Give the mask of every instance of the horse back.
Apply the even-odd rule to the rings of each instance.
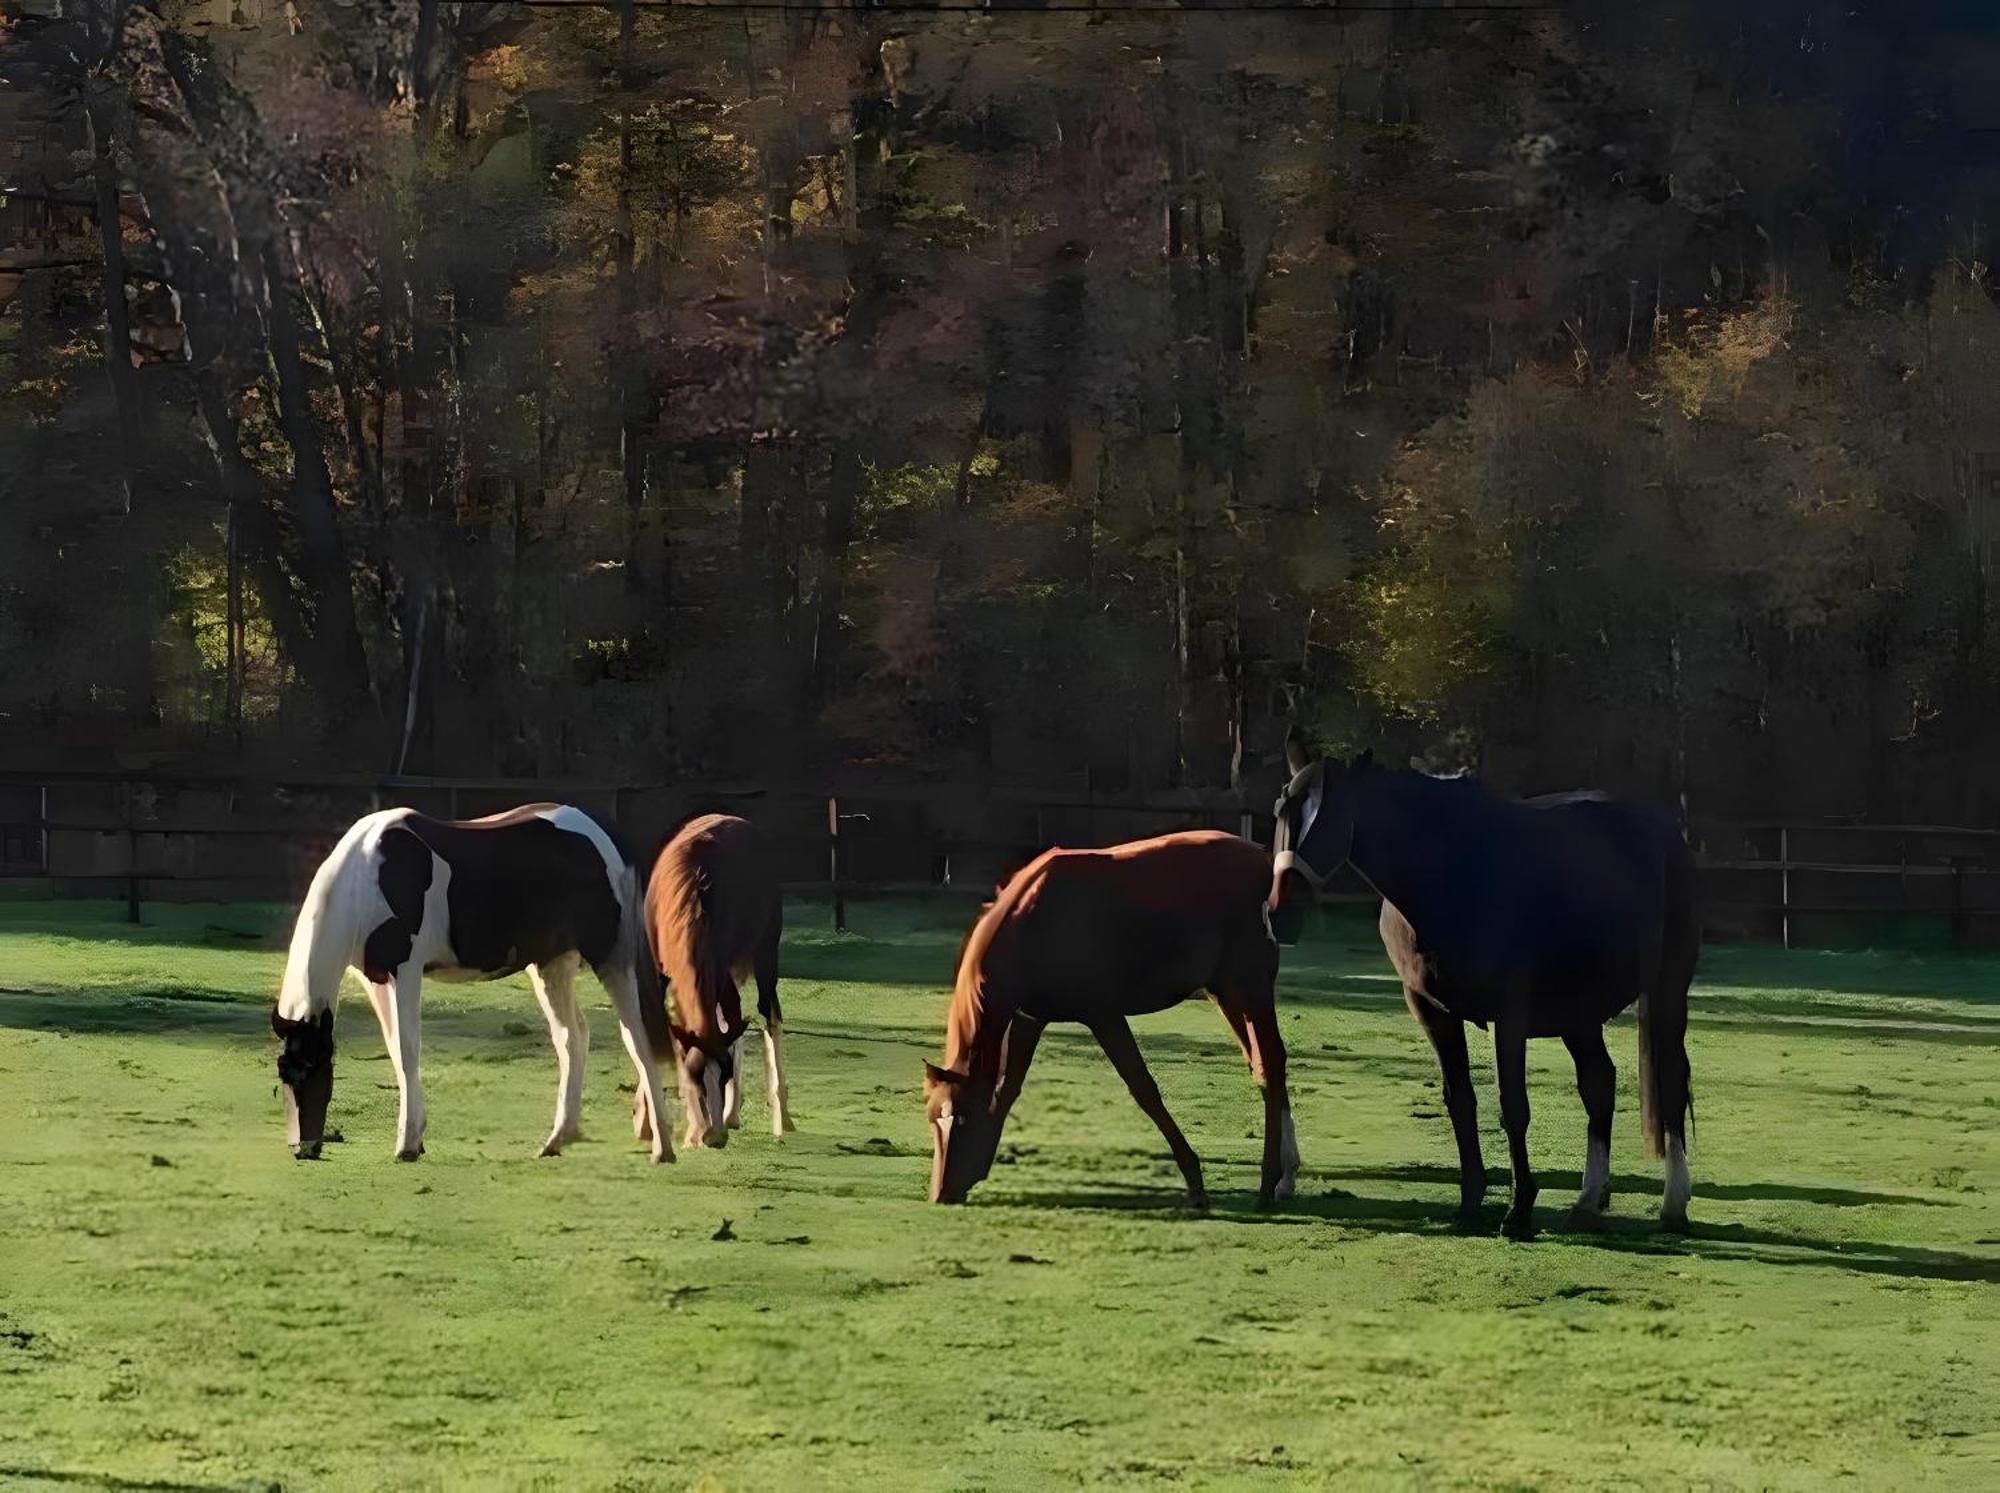
[[[1427,907],[1420,930],[1403,911],[1385,903],[1380,929],[1385,950],[1411,994],[1483,1026],[1519,998],[1528,1000],[1534,1034],[1552,1036],[1578,1020],[1601,1021],[1630,1005],[1657,975],[1668,916],[1669,867],[1688,853],[1670,820],[1651,808],[1593,793],[1550,795],[1512,805],[1467,849],[1464,878]]]
[[[740,1025],[737,986],[764,947],[777,939],[781,917],[781,890],[752,825],[735,815],[709,814],[687,822],[668,841],[653,864],[646,888],[646,922],[657,965],[674,985],[676,1004],[693,996],[706,1008],[724,1007],[731,1029]],[[682,1013],[691,1023],[697,1012]]]
[[[1261,912],[1270,882],[1269,856],[1258,846],[1219,831],[1193,831],[1097,850],[1057,850],[1039,859],[1022,874],[1033,877],[1011,908],[1004,946],[989,951],[1007,963],[1024,1007],[1050,1020],[1086,1020],[1108,1001],[1128,1016],[1163,1009],[1228,979],[1244,961],[1245,944],[1261,948],[1266,940]]]
[[[575,952],[595,966],[614,956],[623,939],[629,859],[609,830],[582,811],[568,806],[535,803],[472,821],[448,821],[410,812],[386,826],[377,842],[376,863],[384,898],[398,922],[410,923],[422,901],[427,910],[436,866],[442,864],[449,960],[437,956],[431,967],[495,978]]]

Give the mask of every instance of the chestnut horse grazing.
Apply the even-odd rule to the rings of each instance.
[[[777,964],[783,917],[779,883],[761,854],[753,827],[741,818],[713,813],[690,821],[669,840],[652,867],[645,894],[645,917],[655,963],[667,982],[674,1013],[672,1035],[679,1057],[680,1087],[687,1120],[684,1146],[725,1145],[728,1131],[739,1124],[738,1055],[745,1027],[738,982],[753,973],[758,987],[773,1135],[790,1129],[782,1054],[782,1014],[777,991]],[[635,1102],[634,1127],[643,1138],[645,1115]]]
[[[1601,1028],[1637,1000],[1641,1127],[1649,1154],[1666,1157],[1663,1223],[1684,1226],[1690,1190],[1684,1127],[1692,1105],[1685,1028],[1698,947],[1691,854],[1671,821],[1650,810],[1585,792],[1510,802],[1470,780],[1377,770],[1366,752],[1350,764],[1331,758],[1314,763],[1288,742],[1294,775],[1278,802],[1271,907],[1280,932],[1289,940],[1304,897],[1347,863],[1383,896],[1379,931],[1411,1011],[1434,1045],[1461,1161],[1461,1221],[1474,1222],[1486,1187],[1464,1026],[1492,1024],[1503,1123],[1509,1141],[1513,1196],[1502,1230],[1515,1238],[1531,1233],[1537,1187],[1528,1163],[1525,1046],[1530,1037],[1560,1036],[1570,1051],[1588,1120],[1587,1162],[1571,1222],[1591,1223],[1606,1205],[1616,1075]]]
[[[349,828],[316,873],[297,920],[272,1024],[284,1045],[277,1061],[288,1113],[288,1140],[301,1160],[319,1156],[332,1084],[334,1011],[345,971],[352,966],[365,980],[397,1076],[400,1098],[395,1154],[408,1162],[422,1155],[425,1109],[419,1075],[419,1010],[423,978],[491,980],[526,969],[547,1020],[560,1071],[554,1124],[541,1154],[554,1156],[577,1135],[588,1031],[572,990],[578,962],[588,962],[611,998],[638,1078],[638,1100],[657,1120],[665,1119],[657,1062],[670,1052],[667,1016],[659,984],[641,953],[644,942],[636,870],[610,833],[584,810],[538,803],[470,822],[439,821],[402,807],[369,814]],[[653,1160],[673,1160],[663,1123],[653,1124]]]
[[[1199,1160],[1168,1112],[1134,1040],[1127,1017],[1166,1009],[1205,989],[1225,1014],[1264,1093],[1266,1126],[1259,1202],[1290,1196],[1298,1163],[1286,1085],[1286,1057],[1273,1006],[1278,953],[1263,906],[1270,886],[1270,858],[1259,846],[1220,831],[1192,831],[1100,850],[1048,850],[1013,876],[977,920],[961,950],[947,1028],[944,1066],[925,1065],[927,1107],[934,1134],[933,1202],[959,1202],[989,1173],[1001,1133],[1047,1022],[1076,1021],[1090,1028],[1140,1107],[1161,1130],[1186,1181],[1190,1206],[1207,1206]]]

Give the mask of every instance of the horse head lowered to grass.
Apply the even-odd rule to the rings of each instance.
[[[741,1007],[740,982],[753,974],[758,988],[772,1132],[780,1137],[791,1128],[782,1056],[782,1014],[777,985],[782,919],[781,889],[750,823],[732,815],[708,814],[688,822],[664,845],[648,877],[645,899],[647,933],[659,974],[667,982],[686,1124],[683,1146],[722,1146],[740,1118],[739,1055],[746,1026]],[[635,1101],[634,1128],[645,1137],[644,1117]]]
[[[1207,1206],[1200,1162],[1167,1110],[1133,1038],[1127,1017],[1163,1010],[1206,990],[1229,1021],[1265,1097],[1265,1128],[1259,1200],[1267,1203],[1291,1195],[1298,1163],[1273,995],[1279,954],[1263,911],[1271,874],[1269,856],[1249,841],[1217,831],[1189,831],[1102,850],[1047,850],[1011,878],[977,920],[961,948],[942,1065],[925,1064],[925,1099],[933,1136],[932,1202],[958,1203],[989,1173],[1004,1126],[1048,1022],[1078,1021],[1093,1033],[1139,1105],[1161,1130],[1182,1173],[1191,1207]]]
[[[350,827],[317,871],[297,919],[272,1024],[282,1044],[277,1066],[286,1104],[288,1141],[302,1160],[319,1156],[332,1089],[335,1009],[346,970],[356,969],[366,984],[399,1084],[396,1156],[407,1161],[422,1155],[426,1113],[419,1075],[419,1012],[423,978],[490,980],[526,969],[548,1022],[560,1069],[555,1121],[542,1153],[553,1156],[577,1136],[588,1030],[572,989],[578,963],[588,963],[610,995],[639,1080],[638,1103],[651,1113],[654,1160],[670,1160],[657,1062],[671,1050],[663,994],[644,950],[636,870],[611,834],[584,810],[540,803],[471,821],[441,821],[402,807],[369,814]]]

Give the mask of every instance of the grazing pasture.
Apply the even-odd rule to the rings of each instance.
[[[1206,1486],[1653,1487],[1996,1486],[2000,1460],[2000,962],[1951,957],[1709,949],[1693,994],[1693,1234],[1658,1233],[1659,1172],[1639,1146],[1631,1017],[1606,1031],[1620,1075],[1610,1220],[1596,1235],[1556,1233],[1584,1155],[1584,1118],[1560,1044],[1529,1045],[1534,1151],[1545,1180],[1537,1242],[1498,1239],[1504,1171],[1488,1039],[1473,1035],[1492,1196],[1480,1234],[1456,1233],[1457,1160],[1431,1057],[1366,923],[1334,922],[1285,957],[1278,988],[1303,1170],[1289,1206],[1256,1212],[1262,1110],[1227,1028],[1200,1002],[1134,1022],[1142,1050],[1207,1170],[1213,1214],[1190,1216],[1165,1148],[1086,1033],[1052,1028],[989,1179],[966,1208],[931,1207],[920,1060],[936,1057],[963,907],[859,907],[845,936],[811,906],[788,909],[783,984],[796,1133],[775,1141],[754,1112],[730,1147],[652,1167],[631,1140],[629,1067],[601,993],[582,984],[592,1032],[580,1144],[538,1160],[549,1104],[549,1039],[525,979],[426,992],[427,1156],[393,1163],[394,1079],[359,986],[343,1001],[328,1160],[299,1164],[285,1151],[268,1024],[288,909],[155,908],[133,929],[108,905],[0,904],[0,1482],[10,1486],[409,1486],[1014,1488],[1080,1482]]]

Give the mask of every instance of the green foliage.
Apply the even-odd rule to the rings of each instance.
[[[198,698],[203,719],[211,725],[226,725],[232,661],[229,633],[230,610],[226,525],[206,536],[207,544],[186,544],[163,559],[160,576],[168,594],[163,620],[163,640],[171,651],[189,662],[185,686]],[[254,586],[241,585],[239,603],[242,609],[240,714],[243,724],[273,719],[295,675],[282,656],[275,633]]]

